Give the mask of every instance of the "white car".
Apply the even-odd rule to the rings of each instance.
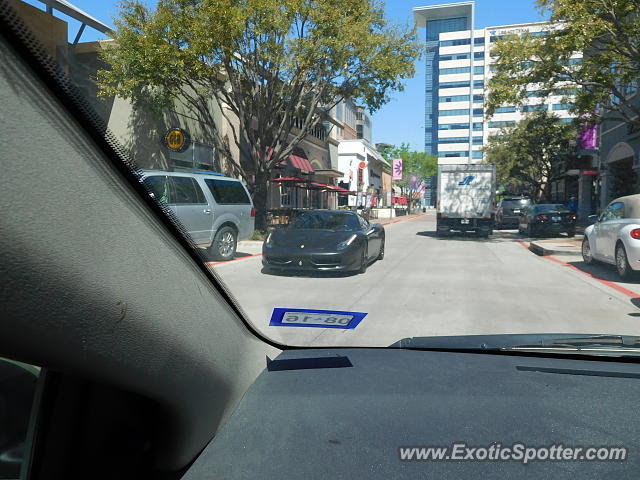
[[[610,203],[604,211],[597,217],[589,217],[596,222],[586,228],[582,246],[582,254],[585,264],[591,264],[597,261],[615,265],[621,278],[626,279],[630,278],[634,272],[640,270],[640,194],[617,198]]]

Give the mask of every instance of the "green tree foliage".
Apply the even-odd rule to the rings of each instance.
[[[510,36],[496,43],[491,55],[497,55],[495,75],[489,82],[487,113],[491,115],[498,106],[512,104],[521,104],[532,86],[549,94],[562,94],[567,102],[571,101],[575,104],[571,112],[583,117],[592,116],[598,108],[609,114],[610,118],[640,126],[640,108],[629,99],[629,88],[634,89],[640,73],[640,2],[636,0],[538,0],[538,6],[543,13],[549,13],[551,22],[555,25],[546,36]],[[584,53],[583,61],[570,60],[577,53]],[[570,95],[571,90],[575,90],[575,98]]]
[[[403,180],[395,180],[395,184],[401,187],[404,193],[411,199],[420,190],[412,188],[412,184],[411,177],[416,177],[416,182],[418,186],[427,177],[437,174],[437,157],[423,152],[419,152],[411,150],[409,144],[403,143],[399,147],[395,146],[385,149],[383,155],[390,164],[394,158],[402,158],[403,162]],[[411,202],[409,202],[409,214],[411,209]]]
[[[110,68],[99,72],[98,79],[102,96],[122,96],[138,104],[162,109],[179,100],[211,128],[217,149],[233,167],[233,171],[249,181],[255,176],[254,194],[258,228],[265,228],[266,213],[267,181],[271,170],[287,158],[297,144],[322,122],[325,111],[342,98],[353,98],[373,112],[389,100],[389,92],[403,89],[402,80],[414,76],[414,61],[420,56],[420,48],[416,41],[415,30],[391,24],[385,18],[382,2],[375,0],[160,0],[153,11],[136,0],[124,0],[120,7],[120,15],[115,21],[115,45],[105,50],[104,57]],[[243,162],[234,161],[229,147],[216,131],[215,114],[225,115],[233,131],[233,142],[241,151]]]
[[[500,133],[489,137],[489,141],[485,148],[485,163],[496,165],[498,184],[512,186],[530,194],[536,200],[548,199],[550,183],[567,169],[567,161],[570,160],[571,143],[576,137],[575,126],[561,122],[558,117],[547,112],[537,112],[512,126],[503,128]]]

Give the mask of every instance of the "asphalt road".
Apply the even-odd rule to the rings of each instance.
[[[596,333],[640,335],[640,283],[619,283],[613,269],[607,266],[585,267],[579,257],[540,257],[527,250],[526,239],[520,239],[515,232],[497,232],[489,240],[470,236],[435,237],[435,215],[431,213],[386,226],[386,259],[373,263],[364,275],[285,276],[262,273],[261,256],[248,257],[211,267],[228,287],[249,319],[262,332],[273,340],[291,345],[338,346],[387,346],[402,338],[420,336],[517,333]],[[356,311],[368,314],[355,330],[346,330],[268,326],[274,307]],[[259,253],[258,246],[254,246],[247,254]]]

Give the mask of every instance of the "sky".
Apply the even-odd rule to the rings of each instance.
[[[404,92],[392,92],[390,102],[372,115],[373,133],[373,142],[395,145],[407,143],[416,151],[424,151],[424,78],[425,74],[424,59],[416,63],[416,76],[406,81]],[[544,20],[535,7],[535,0],[476,0],[476,28],[521,23]],[[386,13],[388,18],[395,23],[413,24],[413,7],[450,3],[443,0],[386,0]],[[113,24],[112,19],[117,13],[119,0],[70,0],[70,2],[93,17],[110,26]],[[69,37],[71,42],[79,28],[79,23],[57,12],[56,15],[69,22]],[[90,41],[105,37],[88,27],[83,34],[81,41]],[[29,3],[44,9],[44,4],[37,0],[25,0]],[[419,30],[418,35],[422,42],[424,30]],[[150,0],[149,4],[156,3]]]

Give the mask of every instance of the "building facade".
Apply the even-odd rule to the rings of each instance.
[[[389,165],[379,152],[367,141],[363,139],[342,140],[338,145],[339,170],[345,173],[339,181],[339,186],[354,193],[341,201],[341,206],[358,207],[368,208],[385,205],[389,178],[385,174],[385,168],[389,169]]]
[[[438,156],[438,164],[480,163],[483,158],[482,147],[487,144],[490,135],[498,133],[501,127],[515,124],[529,112],[541,110],[549,110],[567,122],[574,120],[567,110],[571,107],[561,101],[564,96],[551,96],[542,101],[536,88],[532,86],[526,105],[519,107],[507,105],[499,108],[491,119],[486,118],[484,107],[487,83],[492,74],[494,59],[491,55],[491,47],[497,41],[507,35],[527,33],[534,35],[542,35],[551,27],[545,22],[498,26],[474,29],[474,1],[413,8],[417,26],[426,30],[425,122],[425,152]],[[576,55],[577,62],[582,55]]]
[[[599,208],[604,209],[609,202],[618,197],[633,194],[640,193],[640,130],[627,123],[612,120],[605,113],[600,129],[600,163],[598,183],[600,189]],[[630,95],[630,100],[636,105],[640,105],[640,96],[635,88]]]

